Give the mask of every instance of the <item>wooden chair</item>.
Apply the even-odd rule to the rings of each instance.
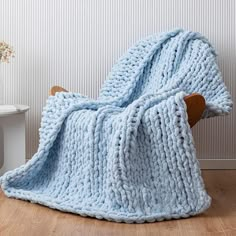
[[[201,118],[203,111],[204,113],[205,107],[205,100],[203,96],[197,93],[192,93],[194,94],[189,95],[184,98],[185,104],[186,102],[188,117],[188,121],[190,125],[190,127],[193,127]],[[53,86],[50,90],[49,94],[52,96],[54,96],[56,92],[68,92],[67,90],[59,86]]]

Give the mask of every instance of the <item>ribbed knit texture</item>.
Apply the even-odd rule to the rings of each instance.
[[[6,196],[27,200],[60,210],[119,222],[136,223],[159,221],[166,219],[186,217],[200,213],[209,207],[211,200],[205,190],[196,156],[192,134],[189,126],[184,96],[196,92],[201,94],[205,97],[207,106],[202,118],[230,113],[232,102],[220,75],[216,62],[214,50],[207,40],[198,33],[180,30],[175,30],[170,32],[152,36],[142,40],[132,47],[128,51],[114,66],[105,83],[97,100],[92,100],[77,93],[57,93],[55,97],[49,97],[43,114],[40,131],[40,142],[38,151],[27,164],[5,174],[1,179],[1,186]]]

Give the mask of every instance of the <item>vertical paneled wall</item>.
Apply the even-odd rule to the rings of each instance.
[[[125,51],[133,42],[147,35],[179,27],[198,31],[207,36],[215,46],[219,54],[218,60],[225,82],[229,88],[234,101],[236,101],[236,20],[235,15],[236,7],[235,0],[103,0],[0,0],[0,38],[12,44],[16,52],[16,58],[7,65],[0,64],[0,76],[4,77],[5,89],[5,103],[15,103],[28,104],[31,108],[27,115],[27,159],[37,150],[38,140],[38,129],[40,125],[41,112],[47,98],[49,88],[53,85],[61,85],[70,90],[80,92],[95,98],[97,97],[99,89],[112,65]],[[236,160],[235,126],[236,112],[234,111],[230,116],[201,121],[193,130],[199,159],[210,160]]]

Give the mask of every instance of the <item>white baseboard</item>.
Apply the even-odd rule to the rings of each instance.
[[[203,169],[236,169],[236,159],[199,159],[200,165],[202,170]]]

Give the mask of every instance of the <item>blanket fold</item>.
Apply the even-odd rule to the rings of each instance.
[[[198,33],[178,29],[173,31],[152,36],[140,41],[130,48],[127,53],[118,60],[105,82],[98,99],[94,100],[76,93],[57,93],[55,97],[50,96],[44,109],[41,123],[39,148],[33,158],[24,165],[3,175],[0,180],[2,189],[7,196],[30,201],[63,211],[120,222],[137,223],[159,221],[165,219],[187,217],[201,213],[209,207],[211,199],[206,192],[197,159],[191,130],[189,126],[184,96],[196,92],[202,94],[206,101],[206,109],[202,118],[230,113],[232,101],[221,77],[216,61],[216,53],[208,41]]]

